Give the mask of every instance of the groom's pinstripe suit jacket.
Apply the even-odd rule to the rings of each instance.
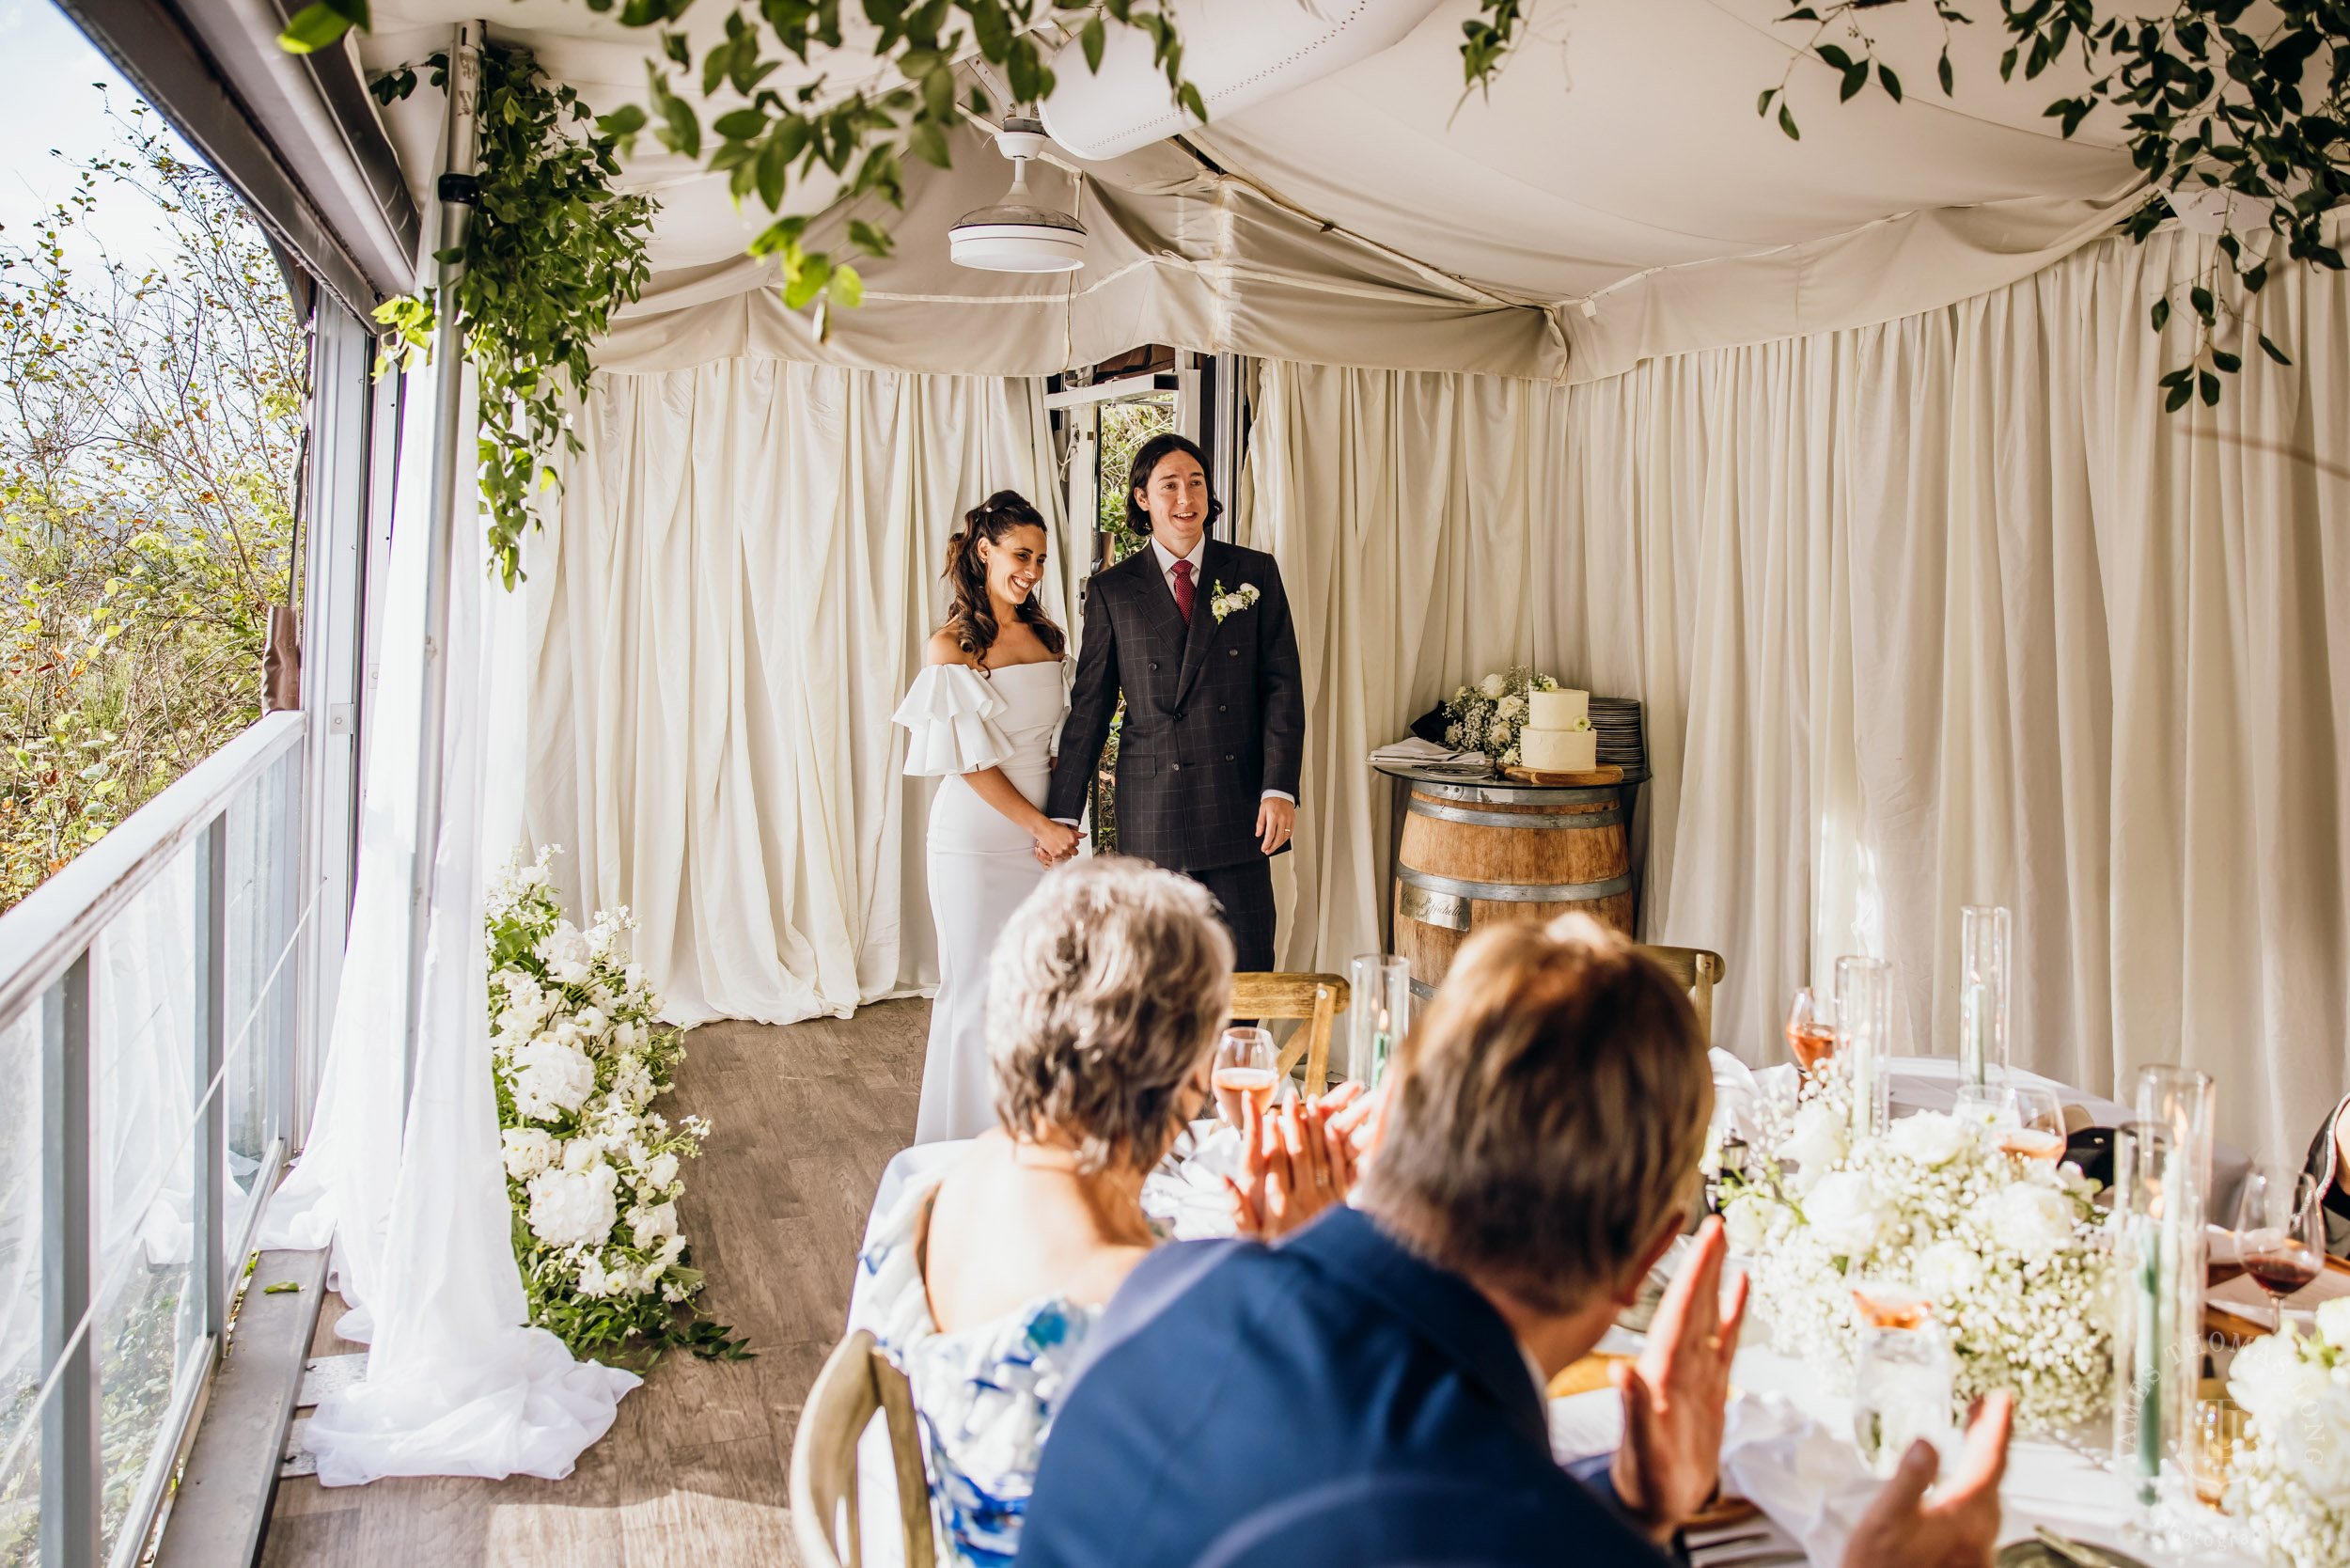
[[[1211,539],[1205,544],[1192,621],[1186,628],[1152,550],[1145,548],[1093,576],[1089,584],[1078,667],[1045,815],[1077,820],[1121,692],[1127,700],[1116,771],[1119,849],[1171,869],[1192,872],[1242,864],[1262,857],[1254,822],[1266,789],[1297,796],[1304,734],[1303,677],[1289,605],[1277,563],[1269,555]],[[1228,593],[1248,583],[1260,590],[1257,603],[1216,621],[1210,604],[1219,581]]]

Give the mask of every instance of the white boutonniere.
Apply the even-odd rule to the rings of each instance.
[[[1219,580],[1212,585],[1211,608],[1215,621],[1219,623],[1231,614],[1253,605],[1261,598],[1260,590],[1252,584],[1244,583],[1229,593]]]

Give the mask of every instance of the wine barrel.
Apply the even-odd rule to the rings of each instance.
[[[1637,907],[1628,855],[1625,786],[1566,788],[1416,781],[1412,781],[1394,874],[1394,950],[1410,961],[1414,992],[1433,996],[1463,941],[1477,928],[1507,920],[1543,920],[1567,911],[1582,911],[1630,936]]]

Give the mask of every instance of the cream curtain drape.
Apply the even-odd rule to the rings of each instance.
[[[574,912],[627,904],[642,922],[634,945],[673,1021],[799,1021],[936,982],[921,837],[933,780],[901,778],[891,714],[947,605],[939,567],[963,512],[997,488],[1021,490],[1057,525],[1061,510],[1039,383],[842,369],[762,358],[732,358],[677,371],[598,377],[579,421],[583,442],[545,530],[529,543],[528,838],[567,847],[555,870]],[[1047,608],[1066,625],[1059,588],[1047,579]]]
[[[2191,348],[2181,323],[2159,342],[2145,327],[2150,303],[2200,273],[2205,242],[2169,232],[2141,246],[2104,241],[2016,285],[1888,324],[1665,359],[1582,386],[1269,364],[1261,371],[1242,526],[1281,558],[1297,606],[1313,731],[1285,963],[1322,967],[1374,947],[1386,886],[1386,796],[1361,759],[1460,680],[1519,656],[1592,690],[1643,698],[1654,781],[1646,787],[1645,936],[1720,949],[1731,970],[1715,1014],[1721,1043],[1766,1060],[1787,992],[1853,950],[1892,957],[1909,1048],[1953,1050],[1957,909],[1971,902],[2013,906],[2021,977],[2013,1025],[2019,1061],[2103,1092],[2139,1062],[2181,1059],[2218,1077],[2227,1135],[2280,1158],[2305,1145],[2311,1118],[2350,1077],[2350,837],[2343,777],[2350,749],[2350,281],[2292,266],[2239,309],[2294,359],[2286,368],[2252,349],[2219,408],[2164,414],[2156,376]]]

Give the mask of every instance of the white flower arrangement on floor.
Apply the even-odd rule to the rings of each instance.
[[[1531,690],[1553,691],[1559,689],[1557,680],[1524,666],[1512,666],[1507,671],[1489,673],[1474,685],[1462,685],[1443,706],[1449,719],[1444,745],[1454,749],[1482,751],[1496,767],[1516,766],[1520,761],[1519,742],[1528,715],[1528,695]]]
[[[681,1345],[707,1357],[748,1355],[728,1329],[702,1317],[697,1301],[704,1278],[688,1264],[688,1244],[677,1218],[682,1160],[698,1155],[711,1124],[691,1115],[675,1127],[650,1107],[684,1057],[679,1032],[654,1029],[660,1001],[624,951],[623,935],[634,926],[625,908],[599,914],[584,933],[565,918],[546,869],[560,847],[547,845],[528,866],[517,855],[488,894],[486,928],[493,1060],[515,1241],[533,1323],[556,1332],[577,1355],[657,1357]]]
[[[1919,1113],[1893,1121],[1884,1135],[1852,1135],[1849,1082],[1830,1065],[1793,1105],[1766,1103],[1754,1119],[1744,1172],[1721,1175],[1722,1208],[1733,1249],[1745,1256],[1759,1311],[1773,1325],[1780,1351],[1798,1356],[1840,1390],[1849,1390],[1861,1331],[1847,1280],[1873,1278],[1904,1280],[1929,1296],[1952,1352],[1959,1406],[1996,1388],[2014,1391],[2018,1426],[2043,1434],[2076,1428],[2110,1405],[2114,1268],[2093,1216],[2094,1184],[2072,1167],[2003,1152],[1992,1136],[1948,1114]]]
[[[2317,1308],[2315,1336],[2304,1337],[2290,1323],[2278,1333],[2256,1341],[2237,1354],[2230,1370],[2229,1393],[2248,1413],[2245,1439],[2236,1446],[2231,1466],[2226,1511],[2242,1521],[2270,1561],[2296,1568],[2336,1568],[2350,1560],[2350,1298],[2339,1298]]]

